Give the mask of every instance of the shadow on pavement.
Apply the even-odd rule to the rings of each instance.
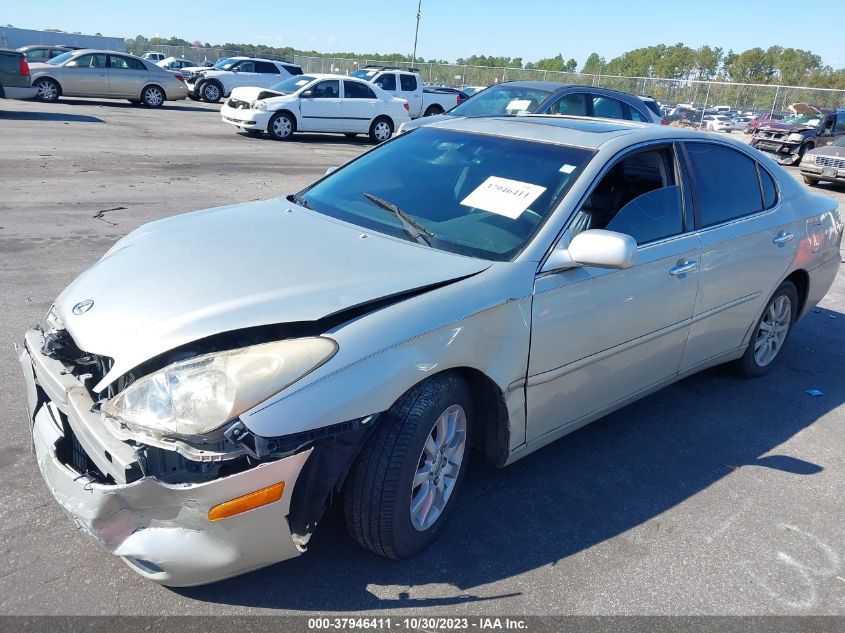
[[[803,477],[822,472],[822,467],[795,457],[769,453],[845,401],[845,383],[836,367],[841,366],[840,351],[845,340],[845,315],[817,309],[799,323],[780,361],[765,378],[743,380],[718,367],[695,375],[590,425],[500,471],[484,465],[476,458],[456,509],[435,544],[416,558],[398,562],[380,558],[359,548],[346,533],[339,502],[326,515],[304,556],[237,578],[202,587],[174,590],[189,598],[226,604],[323,612],[425,607],[503,598],[478,595],[484,585],[550,565],[640,525],[688,499],[742,467],[774,469]],[[825,395],[811,398],[808,389],[819,389]],[[414,598],[423,593],[433,598]]]
[[[71,122],[88,123],[104,123],[102,119],[93,116],[51,112],[38,112],[34,111],[20,112],[5,110],[0,110],[0,120],[39,121]]]

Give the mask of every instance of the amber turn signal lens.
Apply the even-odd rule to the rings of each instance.
[[[236,498],[215,506],[209,510],[208,517],[210,521],[217,521],[278,501],[282,496],[285,485],[283,481]]]

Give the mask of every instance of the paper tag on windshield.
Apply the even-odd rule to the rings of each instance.
[[[569,164],[565,164],[558,170],[562,173],[567,174],[571,174],[576,168],[576,166]]]
[[[483,183],[466,197],[460,204],[505,216],[511,219],[516,219],[541,195],[546,191],[545,187],[499,177],[491,176]]]
[[[304,85],[310,82],[312,80],[308,79],[303,79],[305,80],[300,80],[295,83],[296,87]]]
[[[531,104],[531,100],[521,100],[517,99],[511,101],[507,106],[505,111],[514,111],[521,112],[525,111],[529,108]]]

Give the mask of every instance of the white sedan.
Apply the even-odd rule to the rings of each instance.
[[[734,128],[732,123],[729,117],[725,115],[705,115],[702,120],[702,125],[709,131],[721,131],[730,133]]]
[[[410,121],[409,105],[407,101],[393,96],[369,82],[342,75],[313,74],[293,76],[270,88],[247,87],[235,88],[221,109],[222,120],[250,134],[259,135],[265,132],[277,140],[288,140],[297,132],[316,132],[343,133],[350,137],[366,132],[374,143],[380,143],[389,139],[399,126]]]

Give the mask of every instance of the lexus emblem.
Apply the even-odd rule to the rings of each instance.
[[[72,310],[73,314],[77,315],[81,315],[85,313],[91,309],[94,305],[94,301],[90,299],[79,302],[73,306]]]

